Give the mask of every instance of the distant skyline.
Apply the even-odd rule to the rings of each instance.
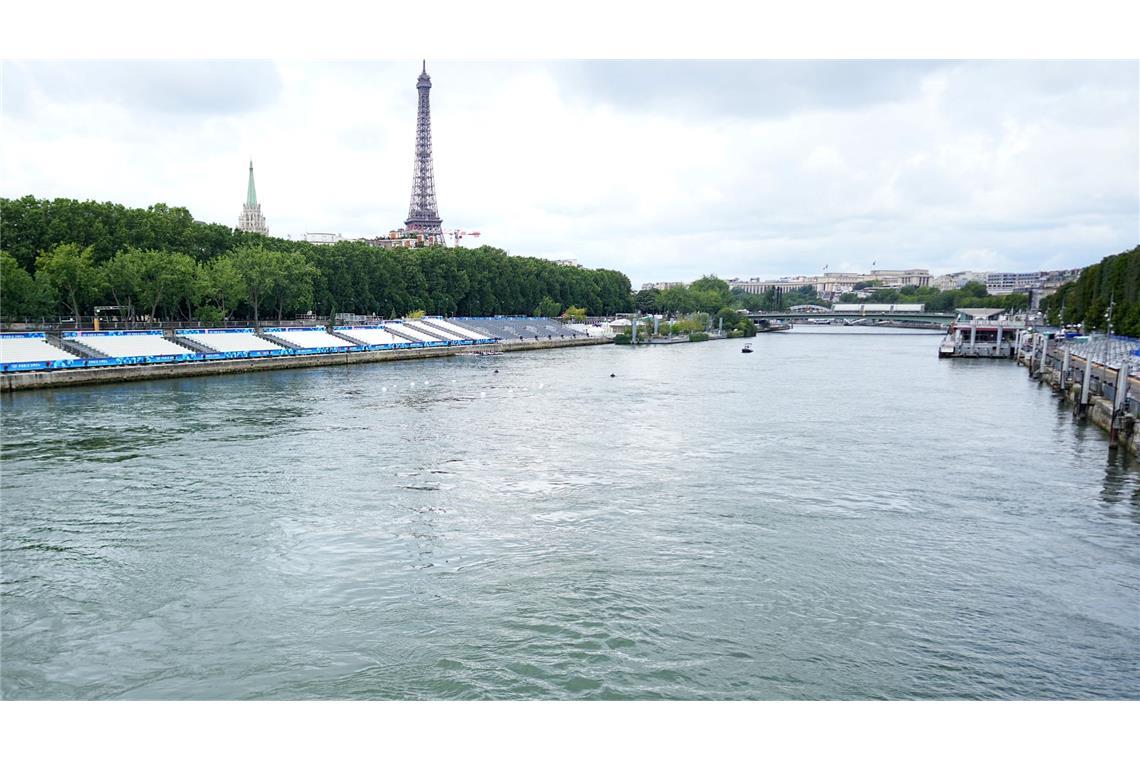
[[[691,280],[703,274],[771,277],[837,271],[922,267],[937,274],[967,269],[1025,271],[1083,266],[1140,243],[1140,66],[1135,62],[454,62],[429,60],[437,196],[446,229],[481,230],[482,241],[520,255],[578,259],[584,266],[621,269],[632,282]],[[299,239],[308,231],[370,237],[400,226],[409,211],[419,59],[400,62],[3,62],[0,195],[91,199],[144,207],[158,202],[187,207],[196,219],[235,227],[245,195],[249,160],[254,162],[260,200],[271,234]]]

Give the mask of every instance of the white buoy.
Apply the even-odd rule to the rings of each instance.
[[[481,393],[481,397],[485,397],[486,396],[486,392],[484,391],[482,392]]]
[[[538,387],[539,389],[543,389],[544,387],[544,383],[540,383]]]
[[[381,388],[383,392],[387,392],[387,387],[385,386]]]
[[[416,383],[415,381],[412,381],[410,384],[411,387],[415,387]]]

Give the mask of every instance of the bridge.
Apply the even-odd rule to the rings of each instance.
[[[751,312],[747,315],[755,324],[763,320],[778,320],[796,322],[827,320],[834,320],[837,324],[855,325],[901,324],[919,326],[949,325],[956,317],[956,313],[875,311],[857,312],[815,312],[770,311],[766,312]]]

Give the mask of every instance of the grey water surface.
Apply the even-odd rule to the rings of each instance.
[[[799,327],[751,339],[756,353],[742,355],[742,340],[643,348],[609,346],[172,380],[16,394],[2,399],[0,691],[8,699],[1140,699],[1140,467],[1126,455],[1110,455],[1101,430],[1073,420],[1067,408],[1010,362],[937,360],[937,333]]]

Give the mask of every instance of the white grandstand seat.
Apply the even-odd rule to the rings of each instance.
[[[87,333],[81,332],[67,338],[111,357],[187,355],[196,353],[163,338],[161,334],[145,332],[139,333],[107,334]]]
[[[433,336],[435,340],[444,340],[448,341],[464,339],[435,325],[430,324],[426,319],[420,319],[404,323],[419,332]]]
[[[402,322],[392,325],[396,329],[419,342],[438,342],[442,339],[432,334],[416,329],[413,325],[408,322]]]
[[[409,343],[409,341],[377,326],[368,327],[347,327],[337,328],[335,332],[372,345]]]
[[[71,360],[79,358],[60,349],[48,343],[44,337],[34,335],[27,337],[0,337],[0,363],[31,362],[39,362],[63,360]]]
[[[251,351],[282,350],[282,347],[257,335],[252,329],[235,331],[204,331],[200,332],[186,331],[180,331],[176,333],[218,352]]]
[[[298,329],[279,328],[263,330],[267,333],[303,348],[326,348],[349,347],[356,345],[344,339],[331,334],[321,328],[304,328]]]
[[[431,322],[438,321],[445,325],[449,329],[465,337],[472,339],[487,339],[488,335],[477,332],[464,326],[460,323],[456,321],[426,319],[423,321]]]

